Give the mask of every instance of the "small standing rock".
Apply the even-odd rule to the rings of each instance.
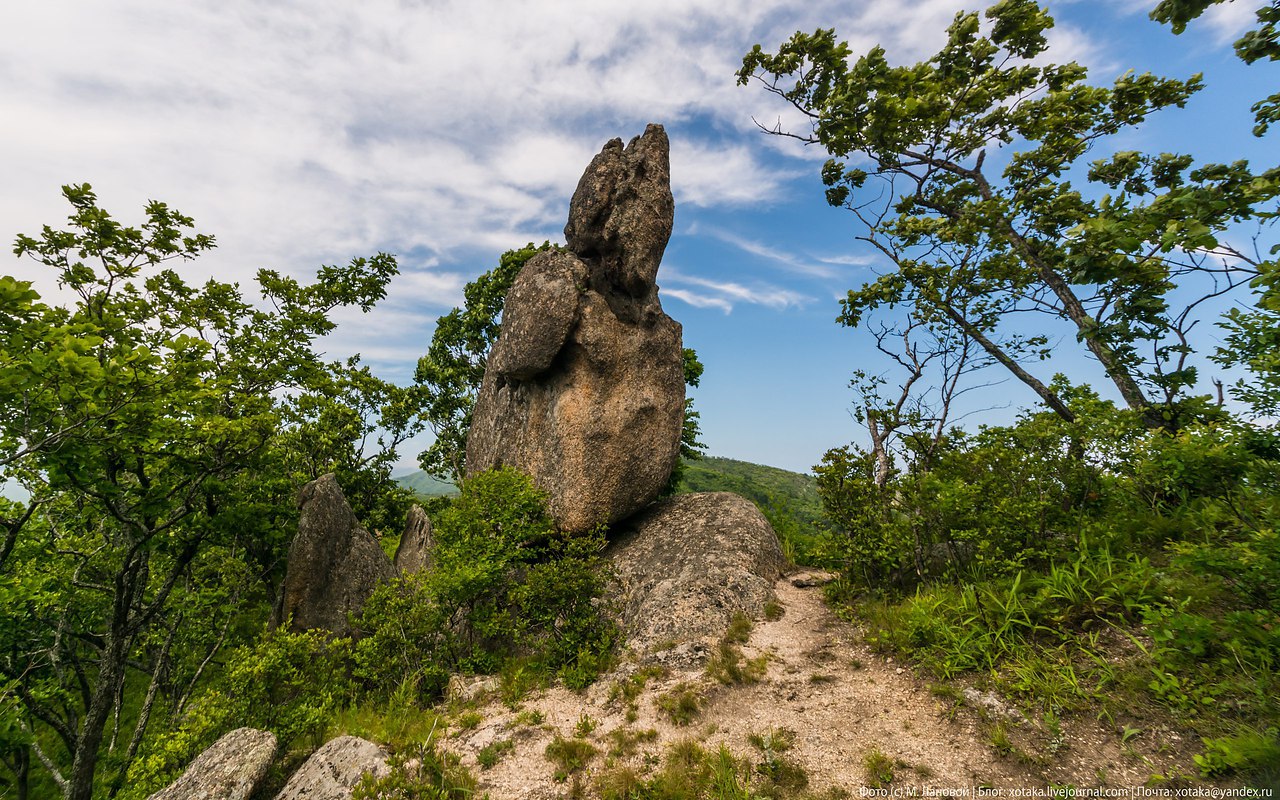
[[[341,637],[353,633],[348,617],[359,612],[378,584],[395,576],[395,568],[371,534],[359,524],[333,474],[327,474],[307,484],[299,494],[300,517],[297,534],[290,546],[285,577],[273,621],[277,625],[289,619],[291,631],[322,629]]]
[[[765,604],[775,598],[773,587],[783,570],[785,561],[775,532],[753,503],[737,495],[723,492],[679,495],[650,507],[625,524],[626,533],[605,552],[617,575],[621,621],[632,650],[654,661],[664,651],[686,644],[707,644],[721,637],[735,614],[742,613],[754,618],[763,615]],[[689,647],[690,655],[705,654],[707,648]]]
[[[428,515],[421,507],[414,504],[407,515],[406,526],[393,560],[395,567],[403,574],[432,570],[434,564],[434,551],[435,545],[432,524]]]

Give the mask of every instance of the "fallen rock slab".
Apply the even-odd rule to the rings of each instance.
[[[245,727],[226,733],[194,760],[180,778],[168,787],[150,796],[149,800],[248,800],[266,774],[274,759],[278,745],[276,736],[272,733]]]
[[[644,659],[655,660],[664,651],[706,655],[706,645],[721,638],[736,613],[759,619],[767,603],[775,597],[773,587],[786,565],[774,530],[753,503],[737,495],[723,492],[680,495],[658,503],[624,524],[624,533],[604,552],[617,574],[616,598],[629,647]]]
[[[371,774],[376,778],[387,777],[391,772],[387,752],[372,742],[355,736],[345,735],[330,741],[314,752],[293,775],[275,800],[349,800],[364,774]]]
[[[809,588],[825,586],[837,580],[839,575],[833,572],[821,570],[805,570],[792,575],[788,579],[792,585],[798,588]]]

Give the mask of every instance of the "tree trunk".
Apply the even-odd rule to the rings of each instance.
[[[949,303],[943,302],[940,306],[945,313],[998,362],[1004,366],[1020,380],[1029,387],[1055,412],[1068,423],[1074,423],[1076,419],[1075,415],[1066,405],[1059,396],[1024,369],[1011,357],[960,314]]]
[[[881,489],[886,486],[891,470],[891,464],[886,444],[887,433],[881,431],[870,404],[867,404],[865,408],[867,427],[872,440],[873,453],[875,462],[874,484]]]
[[[95,772],[106,723],[110,715],[115,695],[123,678],[123,670],[126,658],[123,630],[113,630],[107,635],[101,657],[98,679],[77,740],[73,763],[66,790],[66,800],[91,800]],[[117,627],[123,629],[123,623]]]

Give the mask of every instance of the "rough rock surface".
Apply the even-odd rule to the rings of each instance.
[[[653,501],[665,485],[678,456],[684,409],[684,390],[681,327],[662,311],[655,280],[662,254],[671,232],[674,206],[669,185],[668,142],[662,127],[651,125],[625,148],[620,140],[610,141],[585,170],[571,202],[565,249],[543,252],[524,265],[505,301],[502,332],[491,352],[475,409],[466,451],[469,474],[503,465],[518,467],[549,495],[550,512],[562,528],[575,532],[624,519]]]
[[[277,800],[350,800],[353,790],[364,774],[370,773],[379,778],[390,775],[388,755],[379,745],[358,737],[345,735],[328,742],[312,754],[292,776],[277,796]]]
[[[407,516],[405,529],[398,546],[393,560],[394,566],[403,574],[430,570],[434,565],[434,541],[432,524],[429,517],[421,507],[415,504],[411,508]]]
[[[290,546],[285,577],[273,620],[276,625],[288,619],[292,630],[324,629],[340,636],[352,633],[348,615],[358,612],[378,584],[395,576],[395,568],[369,532],[359,525],[333,474],[327,474],[307,484],[299,494],[300,515],[298,532]]]
[[[626,523],[627,531],[604,552],[617,573],[621,620],[630,648],[641,657],[675,648],[695,659],[706,653],[706,645],[722,636],[736,611],[757,619],[774,595],[773,586],[786,567],[776,534],[754,504],[738,495],[723,492],[679,495],[655,505]]]
[[[178,780],[165,789],[152,795],[148,800],[247,800],[265,775],[273,760],[278,746],[277,738],[271,733],[250,728],[239,728],[224,735],[196,758]]]

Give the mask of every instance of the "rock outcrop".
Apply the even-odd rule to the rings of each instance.
[[[415,504],[411,508],[407,516],[405,529],[395,553],[393,564],[401,574],[428,571],[434,566],[434,540],[432,524],[424,509]]]
[[[365,774],[371,774],[377,778],[386,777],[391,772],[386,751],[374,743],[355,736],[345,735],[329,741],[312,754],[292,776],[275,800],[350,800],[354,788]]]
[[[292,631],[323,629],[342,637],[352,632],[348,616],[358,613],[377,585],[395,575],[395,567],[369,532],[359,525],[333,474],[327,474],[307,484],[299,493],[300,516],[297,534],[290,546],[285,576],[273,620],[278,625],[288,620]]]
[[[684,391],[681,328],[661,310],[655,278],[672,227],[674,204],[670,190],[668,141],[661,126],[651,125],[624,148],[620,139],[609,142],[588,166],[571,200],[565,248],[538,254],[523,267],[505,301],[502,333],[492,349],[474,412],[467,448],[468,474],[507,464],[526,472],[549,497],[550,512],[562,529],[580,531],[626,518],[653,501],[666,484],[678,456],[684,409]]]
[[[679,495],[654,505],[625,524],[625,533],[604,552],[616,571],[621,623],[632,651],[645,658],[674,644],[696,654],[723,635],[735,613],[741,612],[755,619],[763,614],[765,604],[774,598],[773,586],[786,566],[775,532],[753,503],[737,495],[721,492]]]
[[[275,756],[278,745],[277,738],[271,733],[250,728],[239,728],[224,735],[195,759],[180,778],[168,787],[152,795],[148,800],[248,800],[266,774]]]

